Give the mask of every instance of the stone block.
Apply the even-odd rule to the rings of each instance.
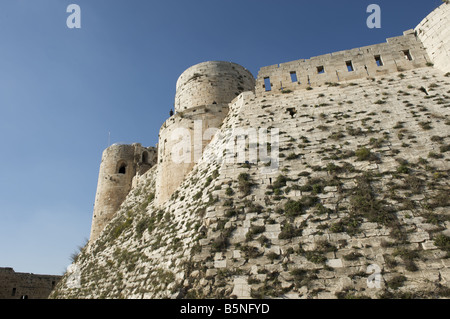
[[[343,266],[342,260],[340,259],[329,259],[331,260],[327,260],[326,264],[331,267],[334,268],[342,268]]]

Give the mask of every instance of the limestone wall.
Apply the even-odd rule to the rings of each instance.
[[[43,275],[37,275],[29,273],[17,273],[11,268],[0,268],[0,299],[46,299],[61,278],[61,276]]]
[[[329,82],[333,83],[387,74],[425,66],[429,63],[429,58],[420,40],[414,34],[414,30],[404,32],[403,36],[390,38],[384,43],[369,46],[336,52],[315,57],[260,68],[256,82],[256,92],[261,93],[269,89],[267,81],[270,81],[271,91],[304,89],[310,87],[314,87]]]
[[[435,67],[445,72],[450,72],[450,5],[444,3],[425,18],[415,29],[419,37],[422,41]]]
[[[247,91],[253,91],[255,86],[255,81],[253,76],[248,70],[237,64],[229,62],[215,61],[210,61],[195,65],[186,70],[178,79],[176,87],[175,108],[176,112],[182,111],[190,108],[203,105],[228,103],[242,92]]]
[[[246,69],[235,63],[219,61],[210,61],[195,65],[186,70],[179,78],[176,85],[175,108],[176,114],[167,120],[163,125],[159,133],[158,168],[156,183],[156,202],[161,205],[169,198],[191,170],[194,165],[200,158],[203,150],[213,137],[211,133],[219,129],[228,112],[228,104],[242,92],[247,91],[254,91],[255,85],[255,80],[252,74]],[[187,154],[185,160],[179,157]]]
[[[156,149],[152,148],[144,148],[138,143],[131,145],[115,144],[109,147],[103,152],[99,175],[93,215],[90,239],[91,241],[96,239],[104,228],[110,221],[131,189],[132,185],[132,181],[136,174],[143,174],[156,163]]]
[[[201,157],[203,150],[212,138],[214,133],[222,127],[222,122],[228,112],[228,104],[213,104],[194,108],[178,113],[166,121],[160,131],[159,138],[158,159],[159,157],[156,184],[156,202],[160,204],[164,203],[174,192]]]

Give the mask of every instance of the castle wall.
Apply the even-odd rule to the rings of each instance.
[[[445,72],[450,72],[450,5],[444,3],[425,18],[415,29],[419,37],[422,41],[435,67]]]
[[[130,145],[115,144],[107,148],[103,153],[100,167],[96,197],[94,207],[90,239],[91,241],[96,239],[104,228],[114,216],[121,204],[131,189],[133,178],[138,174],[142,174],[154,165],[156,161],[156,149],[152,148],[144,148],[138,143]]]
[[[214,104],[193,108],[177,114],[166,121],[162,127],[159,135],[158,160],[158,169],[156,181],[156,203],[161,204],[168,200],[182,182],[187,174],[191,171],[196,162],[200,159],[204,149],[210,142],[216,130],[221,128],[224,119],[228,113],[228,104]]]
[[[20,299],[24,298],[31,299],[46,299],[48,297],[55,286],[61,278],[61,276],[43,275],[37,275],[29,273],[18,273],[13,270],[13,268],[0,268],[0,299]]]
[[[215,61],[210,61],[195,65],[186,70],[179,78],[176,86],[175,111],[178,112],[194,107],[203,105],[228,103],[242,92],[254,90],[255,82],[253,75],[248,70],[237,64],[229,62]]]
[[[384,43],[369,46],[336,52],[315,57],[264,67],[260,69],[256,83],[256,93],[264,93],[268,88],[268,81],[270,81],[271,91],[304,89],[321,85],[328,82],[332,83],[382,75],[426,66],[429,61],[428,55],[419,39],[415,36],[414,31],[410,30],[405,32],[403,36],[390,38]],[[295,73],[296,80],[290,76]]]

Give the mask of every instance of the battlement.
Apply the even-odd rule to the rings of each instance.
[[[341,51],[310,58],[260,68],[256,82],[256,92],[260,94],[269,91],[273,92],[291,90],[304,89],[330,83],[340,82],[369,77],[373,77],[427,66],[431,61],[422,43],[413,30],[405,31],[403,36],[388,38],[386,43],[379,44]]]

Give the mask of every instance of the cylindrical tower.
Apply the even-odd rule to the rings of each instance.
[[[158,148],[158,165],[156,181],[156,204],[162,204],[169,199],[200,158],[204,148],[208,145],[214,135],[214,132],[220,128],[224,119],[228,113],[228,104],[241,93],[245,91],[255,91],[255,80],[252,74],[241,66],[234,63],[213,61],[198,64],[185,71],[178,79],[175,100],[175,109],[177,113],[166,121],[160,129]]]
[[[114,216],[131,189],[134,176],[138,173],[142,174],[152,166],[156,161],[156,149],[142,147],[140,144],[136,143],[131,145],[119,144],[115,144],[107,148],[103,153],[100,168],[97,189],[95,200],[90,239],[91,242],[97,239],[101,232]]]
[[[218,104],[229,104],[236,96],[245,91],[254,91],[255,85],[255,80],[252,74],[248,70],[237,64],[229,62],[215,61],[210,61],[198,64],[191,67],[181,74],[176,84],[175,111],[180,112],[196,106]]]

